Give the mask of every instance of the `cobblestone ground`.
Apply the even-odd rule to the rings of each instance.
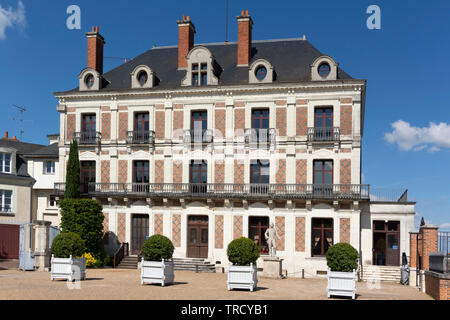
[[[50,272],[25,272],[11,269],[7,270],[0,270],[0,300],[15,300],[19,299],[34,300],[68,300],[72,299],[107,300],[111,299],[120,300],[132,299],[137,300],[165,300],[169,299],[182,300],[221,300],[225,299],[234,300],[266,299],[273,300],[316,300],[327,299],[326,291],[327,279],[300,279],[292,278],[280,280],[268,279],[259,277],[258,290],[254,292],[239,290],[227,291],[226,284],[226,274],[212,273],[197,273],[185,271],[175,271],[175,284],[164,287],[157,285],[140,285],[140,270],[104,269],[87,269],[87,280],[80,282],[81,289],[69,289],[65,280],[50,281]],[[429,296],[413,287],[390,283],[380,283],[378,289],[373,285],[362,282],[357,284],[357,300],[418,300],[431,299]]]

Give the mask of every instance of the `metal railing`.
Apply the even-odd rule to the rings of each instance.
[[[101,134],[100,132],[90,131],[92,132],[86,131],[88,132],[76,132],[75,134],[75,138],[77,141],[79,145],[93,145],[100,144],[101,140]]]
[[[450,249],[449,251],[450,243],[450,232],[438,232],[438,252],[446,254],[445,255],[445,266],[447,266],[447,270],[449,267],[449,261]]]
[[[118,250],[114,253],[113,264],[113,268],[116,268],[120,263],[124,257],[129,255],[129,244],[124,242],[123,244],[122,242]]]
[[[147,144],[154,145],[155,141],[155,133],[156,132],[148,130],[150,131],[128,131],[127,134],[127,144]]]
[[[203,183],[89,183],[89,187],[84,189],[88,191],[81,194],[96,197],[119,196],[123,197],[128,196],[170,198],[237,198],[250,199],[254,198],[261,199],[330,199],[369,200],[369,185],[352,184],[342,185],[337,184],[331,185],[297,184],[225,184]],[[56,183],[54,189],[55,195],[64,195],[65,183]]]
[[[307,138],[309,142],[335,141],[339,141],[340,139],[340,128],[338,127],[311,127],[313,128],[308,128],[307,134]]]
[[[183,137],[183,142],[187,144],[192,143],[211,143],[213,140],[213,130],[209,129],[193,129],[189,130],[184,130]]]
[[[276,129],[271,128],[269,129],[250,128],[245,130],[244,134],[245,138],[245,143],[256,144],[256,143],[261,144],[274,144],[276,141],[277,133]]]

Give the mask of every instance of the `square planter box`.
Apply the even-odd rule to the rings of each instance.
[[[159,283],[163,286],[173,283],[174,279],[174,268],[173,261],[169,260],[157,261],[144,261],[144,258],[142,258],[141,265],[141,286],[145,283]]]
[[[65,279],[70,281],[77,280],[86,280],[86,262],[85,258],[72,258],[72,255],[68,258],[56,258],[52,254],[51,261],[51,280],[58,279]]]
[[[346,296],[355,299],[356,291],[356,271],[354,270],[351,272],[343,272],[331,271],[329,268],[327,276],[328,280],[328,284],[327,288],[328,298],[332,296]]]
[[[257,279],[257,269],[256,265],[252,264],[249,266],[244,266],[230,265],[228,271],[227,288],[229,292],[232,289],[248,289],[253,292],[256,289],[258,280]]]

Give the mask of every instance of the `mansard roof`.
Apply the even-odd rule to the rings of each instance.
[[[311,81],[311,64],[319,57],[324,55],[306,40],[300,39],[283,39],[277,40],[252,41],[252,55],[249,65],[259,59],[264,59],[270,62],[274,67],[275,75],[273,83],[294,83]],[[182,79],[186,76],[186,70],[178,70],[178,46],[169,47],[155,47],[103,75],[103,82],[99,91],[131,90],[131,73],[138,65],[147,65],[156,75],[156,84],[152,90],[171,89],[181,88]],[[193,47],[203,46],[210,50],[219,69],[219,86],[238,85],[249,85],[249,76],[248,67],[237,66],[237,43],[211,43],[209,44],[197,44]],[[338,68],[337,80],[344,80],[353,79],[346,72]],[[69,91],[60,93],[70,93],[79,92],[78,88]]]

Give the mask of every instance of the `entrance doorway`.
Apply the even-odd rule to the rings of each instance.
[[[148,215],[136,214],[132,216],[132,221],[131,244],[131,253],[134,255],[139,255],[146,238],[149,234],[149,219]]]
[[[373,221],[373,265],[400,266],[400,221]]]
[[[188,230],[187,234],[188,240],[187,256],[191,258],[208,258],[208,216],[188,216]]]

